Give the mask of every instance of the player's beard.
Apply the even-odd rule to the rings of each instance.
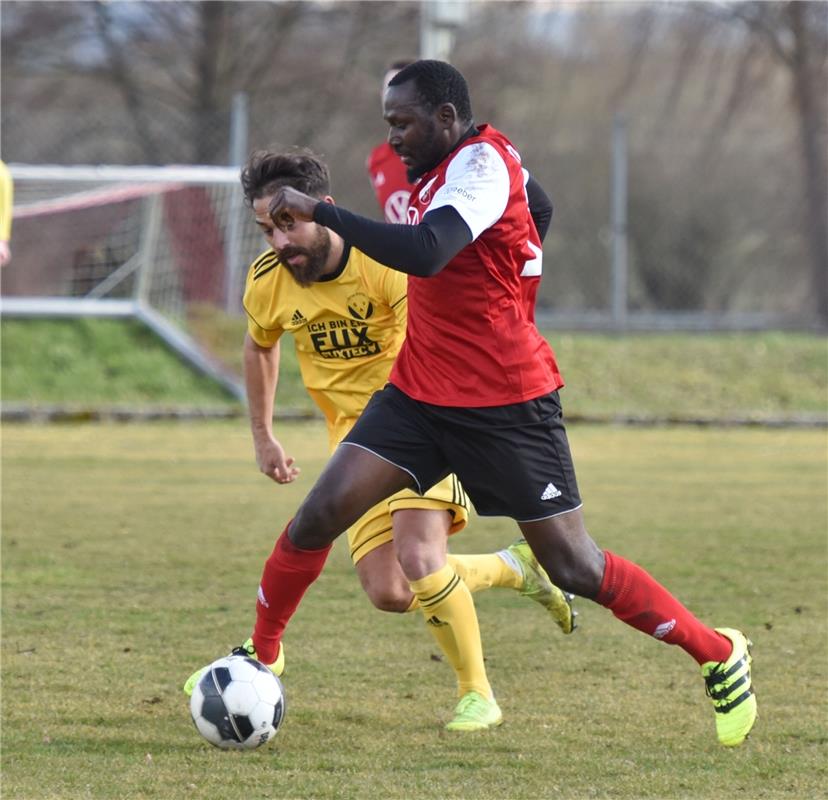
[[[329,232],[323,227],[319,226],[313,242],[306,248],[287,245],[278,252],[279,260],[299,285],[306,288],[325,275],[331,248],[331,241]],[[295,265],[288,263],[288,259],[297,256],[303,256],[305,260],[303,264]]]
[[[446,155],[442,150],[442,146],[439,140],[437,126],[434,120],[430,119],[426,122],[427,128],[421,149],[423,152],[423,158],[406,170],[408,182],[413,183],[421,176],[432,169],[440,163]]]

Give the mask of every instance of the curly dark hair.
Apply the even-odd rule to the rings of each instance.
[[[252,206],[254,200],[273,194],[278,188],[288,185],[312,197],[321,198],[330,194],[330,177],[327,165],[316,155],[309,150],[297,149],[292,151],[278,152],[259,150],[253,152],[241,172],[240,178],[247,205]]]
[[[413,81],[421,103],[428,113],[434,112],[441,104],[448,103],[453,104],[461,121],[471,123],[473,118],[468,86],[464,77],[456,68],[445,62],[434,60],[419,60],[405,67],[389,82],[389,86],[396,86]]]

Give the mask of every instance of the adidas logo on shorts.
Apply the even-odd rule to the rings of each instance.
[[[550,482],[546,487],[540,498],[542,500],[549,500],[554,499],[562,495],[561,491],[556,488],[554,484]]]

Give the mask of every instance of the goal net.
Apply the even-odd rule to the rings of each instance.
[[[2,271],[0,311],[3,315],[53,316],[86,315],[135,317],[151,327],[170,345],[197,368],[215,378],[241,399],[244,393],[238,378],[212,356],[191,332],[194,315],[240,315],[245,268],[264,247],[261,235],[244,205],[237,168],[209,167],[82,167],[11,165],[14,184],[12,260]]]

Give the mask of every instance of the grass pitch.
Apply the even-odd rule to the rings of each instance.
[[[571,427],[588,525],[599,543],[642,563],[706,621],[744,628],[753,639],[760,719],[748,744],[733,751],[716,745],[713,718],[697,668],[687,656],[628,629],[599,607],[580,600],[580,630],[564,638],[540,609],[509,590],[476,595],[490,676],[506,719],[502,729],[481,734],[449,735],[441,729],[455,701],[452,676],[418,615],[396,616],[375,611],[363,597],[341,541],[286,632],[288,717],[272,745],[247,753],[219,752],[196,735],[180,686],[190,672],[248,636],[259,573],[276,535],[324,463],[324,430],[315,424],[276,429],[305,471],[296,486],[278,487],[257,474],[244,422],[89,426],[3,427],[2,796],[11,800],[102,798],[394,799],[643,798],[826,798],[828,587],[826,583],[826,434],[815,430]],[[498,548],[515,537],[509,521],[474,519],[468,532],[453,538],[454,549],[471,552]]]

